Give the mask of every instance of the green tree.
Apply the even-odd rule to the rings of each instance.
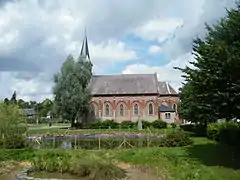
[[[236,9],[227,10],[227,16],[221,19],[218,23],[211,27],[206,24],[207,33],[206,37],[202,39],[198,38],[194,40],[193,48],[193,52],[196,61],[192,62],[193,68],[187,67],[183,69],[179,69],[183,72],[186,83],[182,89],[180,95],[181,100],[180,115],[187,120],[205,123],[211,121],[215,121],[219,118],[224,118],[228,120],[232,119],[234,117],[240,118],[240,44],[240,5],[239,1]]]
[[[55,101],[58,111],[64,119],[70,120],[73,127],[75,119],[82,119],[84,123],[89,113],[91,96],[89,88],[88,90],[88,85],[91,79],[92,75],[92,65],[90,61],[88,61],[84,58],[79,58],[77,62],[75,62],[73,56],[69,55],[66,60],[63,64],[61,70],[55,77],[55,84],[53,92],[55,96]]]
[[[13,93],[10,101],[11,103],[16,104],[17,102],[17,98],[16,100],[17,96],[16,91],[13,92],[15,93]]]

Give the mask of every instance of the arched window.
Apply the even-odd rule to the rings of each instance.
[[[173,108],[176,112],[177,106],[176,108],[176,104],[173,104]]]
[[[124,105],[122,103],[120,106],[120,111],[119,112],[120,116],[124,116]]]
[[[94,116],[96,115],[95,108],[95,107],[92,103],[91,105],[91,115],[95,115]]]
[[[134,107],[134,115],[138,115],[138,104],[135,104]]]
[[[109,116],[110,114],[110,109],[109,104],[106,104],[105,107],[105,116]]]
[[[150,103],[148,108],[149,114],[149,115],[153,115],[153,105],[154,104]]]

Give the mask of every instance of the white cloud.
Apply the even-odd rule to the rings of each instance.
[[[157,40],[161,42],[173,36],[174,33],[177,28],[182,26],[183,22],[181,19],[165,18],[156,18],[152,20],[151,20],[144,24],[139,27],[136,28],[134,32],[135,32],[136,35],[148,40]]]
[[[150,45],[149,52],[150,53],[152,54],[162,52],[162,48],[160,46],[152,45],[151,47]]]
[[[45,0],[25,0],[23,1],[8,1],[11,3],[0,3],[0,94],[0,98],[11,96],[12,91],[16,89],[21,97],[36,99],[48,96],[51,92],[52,80],[52,76],[60,67],[63,61],[69,53],[78,55],[80,50],[85,28],[86,26],[89,39],[90,52],[94,66],[94,70],[99,72],[107,66],[120,61],[129,62],[136,58],[139,60],[138,54],[130,49],[128,44],[124,43],[125,37],[133,33],[145,40],[149,40],[149,53],[155,53],[160,52],[170,58],[170,63],[163,67],[150,67],[140,62],[140,66],[128,66],[125,70],[134,71],[138,69],[159,72],[161,78],[170,80],[179,83],[179,76],[176,71],[172,70],[174,63],[178,64],[178,59],[181,59],[181,65],[187,62],[184,58],[189,59],[187,54],[191,51],[191,42],[193,37],[198,34],[204,34],[204,22],[215,23],[225,12],[225,7],[233,7],[236,0],[200,0],[196,1],[188,0],[177,1],[173,0],[149,0],[114,1],[104,0],[99,1],[91,0],[73,0],[69,1],[61,0],[53,0],[49,1]],[[150,40],[156,40],[162,42],[160,47],[155,41],[152,45]],[[131,49],[146,49],[146,47],[135,47]]]
[[[190,61],[191,63],[194,59],[193,55],[190,53],[188,53],[183,55],[163,66],[149,66],[145,64],[133,64],[128,66],[124,69],[122,73],[125,74],[136,74],[134,73],[141,74],[150,74],[157,73],[159,81],[167,81],[176,89],[174,90],[178,90],[182,85],[181,83],[183,80],[181,76],[182,75],[181,71],[174,69],[174,67],[177,67],[184,68],[186,65],[192,67],[189,63]]]

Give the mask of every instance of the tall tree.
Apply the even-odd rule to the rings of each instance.
[[[10,102],[14,104],[18,103],[17,102],[17,98],[16,100],[17,96],[16,91],[14,91],[11,98]]]
[[[184,86],[180,94],[181,102],[180,115],[188,120],[193,121],[203,122],[206,124],[207,121],[215,121],[219,118],[224,118],[228,120],[234,117],[240,118],[240,43],[240,1],[238,1],[236,9],[227,10],[227,16],[221,19],[218,23],[211,27],[206,24],[207,33],[206,37],[202,39],[198,38],[194,40],[193,53],[195,56],[195,60],[192,64],[194,68],[187,67],[180,70],[184,73],[184,77],[187,83]]]
[[[55,102],[59,112],[63,118],[71,121],[72,127],[74,124],[74,120],[82,118],[83,122],[89,113],[91,96],[90,90],[88,89],[88,85],[91,79],[92,75],[92,66],[91,62],[85,59],[80,57],[76,63],[73,58],[70,54],[66,60],[63,64],[61,70],[55,77],[55,84],[53,92],[55,96]]]

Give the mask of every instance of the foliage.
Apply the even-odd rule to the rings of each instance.
[[[205,38],[198,38],[194,39],[193,52],[195,56],[195,60],[191,63],[192,67],[187,67],[183,69],[178,68],[184,73],[183,77],[185,78],[186,83],[182,89],[180,95],[181,103],[179,111],[182,118],[192,122],[199,122],[206,125],[209,122],[214,122],[219,118],[224,118],[228,120],[235,118],[240,118],[240,65],[239,61],[240,57],[240,35],[239,31],[240,21],[240,6],[238,3],[238,7],[227,11],[227,16],[221,19],[218,23],[211,27],[206,24],[207,33]]]
[[[171,123],[171,127],[174,129],[178,126],[174,123]]]
[[[151,122],[143,120],[142,123],[142,128],[145,129],[150,128],[152,124]]]
[[[86,154],[81,156],[77,156],[71,155],[67,153],[58,153],[50,152],[43,155],[37,156],[34,158],[33,163],[34,171],[55,172],[65,173],[66,172],[76,175],[79,177],[88,177],[93,180],[116,179],[123,178],[127,175],[125,175],[125,171],[119,168],[109,160],[105,158],[100,157],[93,154]]]
[[[175,147],[186,146],[191,144],[194,142],[189,138],[188,134],[180,131],[175,131],[169,134],[164,138],[163,139],[160,144],[160,147]]]
[[[135,127],[136,125],[137,124],[131,121],[124,121],[120,124],[120,128],[123,129],[129,129],[130,127],[130,129]]]
[[[205,125],[199,124],[182,124],[181,126],[180,124],[180,128],[184,131],[193,133],[192,134],[192,135],[199,136],[204,136],[206,135],[207,127]]]
[[[207,132],[207,137],[210,139],[218,141],[224,144],[230,145],[233,146],[240,146],[240,139],[239,141],[240,133],[240,128],[239,124],[232,122],[223,122],[221,123],[216,123],[208,125]]]
[[[55,96],[56,107],[58,111],[64,119],[70,120],[73,127],[75,119],[80,120],[81,118],[84,120],[88,118],[86,118],[90,113],[90,106],[91,94],[89,88],[88,90],[88,85],[91,79],[92,75],[92,63],[83,58],[79,58],[77,62],[75,62],[73,56],[69,55],[66,60],[63,64],[60,72],[55,75],[55,84],[53,92]]]
[[[158,129],[162,129],[167,128],[167,123],[164,121],[160,120],[156,120],[151,123],[152,127]]]
[[[14,104],[10,104],[0,103],[0,147],[5,148],[21,148],[25,146],[25,140],[22,135],[22,134],[26,132],[26,119],[21,110]]]

